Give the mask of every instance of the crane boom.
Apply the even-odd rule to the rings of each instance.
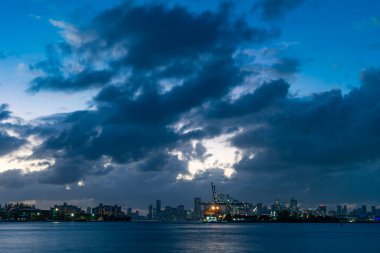
[[[215,184],[214,186],[213,182],[211,182],[211,185],[213,198],[214,205],[216,202],[216,195]]]

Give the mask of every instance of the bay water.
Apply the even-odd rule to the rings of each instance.
[[[179,223],[120,222],[78,223],[63,222],[59,223],[12,223],[2,222],[0,226],[0,252],[15,252],[19,253],[30,252],[147,252],[228,252],[262,252],[275,253],[297,252],[320,253],[380,252],[380,224],[237,224],[229,223],[225,224]]]

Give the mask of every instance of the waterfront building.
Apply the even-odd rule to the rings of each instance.
[[[99,216],[103,216],[112,217],[110,216],[116,217],[120,217],[124,216],[124,214],[121,209],[121,206],[116,205],[110,206],[112,205],[103,205],[101,202],[98,206],[92,209],[92,214]]]
[[[153,220],[154,216],[153,218],[153,204],[150,204],[148,209],[148,213],[147,218],[149,220]]]
[[[193,215],[195,220],[197,220],[201,218],[202,216],[201,199],[202,198],[197,197],[195,198],[194,199],[194,208]]]
[[[317,212],[318,210],[318,215],[325,216],[326,216],[327,212],[327,209],[326,205],[319,205],[318,209]]]
[[[348,206],[344,205],[342,210],[342,214],[345,215],[347,215],[348,212],[347,207]]]
[[[376,210],[376,206],[371,206],[371,213],[373,216],[377,214]]]
[[[155,219],[160,219],[161,215],[161,200],[156,200],[156,210],[155,217],[156,215]]]
[[[299,210],[298,205],[298,201],[294,198],[293,197],[290,201],[289,210],[294,213],[297,213]]]
[[[281,209],[280,200],[277,198],[276,197],[274,204],[272,204],[271,209],[272,213],[271,211],[272,215],[274,215],[279,212],[281,211]]]
[[[290,201],[290,208],[296,208],[298,205],[298,203],[296,199],[294,198],[293,197]]]
[[[362,205],[361,210],[361,214],[363,215],[367,215],[367,206],[366,205]]]
[[[341,205],[337,205],[337,213],[336,211],[337,215],[342,215],[342,206]]]
[[[53,217],[53,219],[72,219],[78,216],[78,215],[82,215],[85,213],[80,207],[73,205],[68,204],[65,202],[64,201],[63,205],[53,205],[55,206],[51,208],[51,212]]]

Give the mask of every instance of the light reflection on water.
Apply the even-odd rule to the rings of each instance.
[[[136,223],[0,223],[0,252],[125,252],[237,252],[307,252],[343,252],[347,253],[354,252],[380,252],[380,224],[345,224],[341,226],[337,224],[192,224]]]

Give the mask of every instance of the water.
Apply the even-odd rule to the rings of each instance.
[[[230,252],[269,252],[306,252],[311,253],[316,252],[320,253],[339,252],[349,253],[354,252],[380,252],[380,224],[326,224],[197,224],[133,223],[0,223],[0,252],[102,252],[147,252],[151,253],[158,252]]]

